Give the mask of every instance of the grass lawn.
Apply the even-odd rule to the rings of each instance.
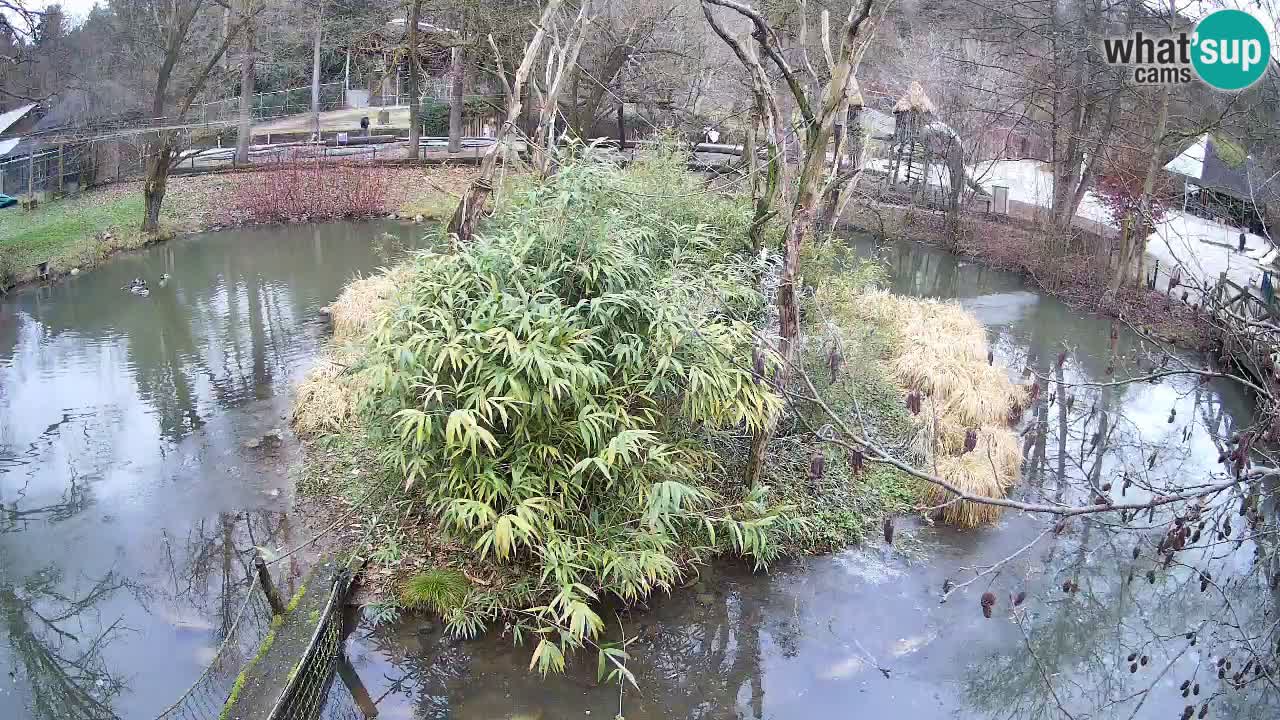
[[[17,208],[0,209],[0,290],[36,278],[36,265],[48,261],[50,275],[66,274],[74,268],[89,269],[117,251],[138,248],[176,232],[196,232],[233,223],[234,218],[227,217],[228,200],[247,183],[259,182],[256,172],[171,177],[161,213],[162,232],[159,238],[143,236],[139,230],[144,209],[140,182],[116,184],[64,199],[42,203],[35,211],[27,212]],[[409,218],[421,214],[433,221],[449,217],[475,172],[473,167],[433,166],[429,167],[386,167],[388,176],[383,212],[396,212]]]
[[[73,267],[92,265],[107,253],[143,243],[136,230],[141,221],[143,201],[140,193],[112,189],[45,203],[32,213],[12,208],[0,212],[0,276],[8,275],[12,281],[22,281],[34,275],[36,264],[49,261],[57,271],[64,272]],[[111,232],[112,240],[103,243],[98,237],[105,232]]]

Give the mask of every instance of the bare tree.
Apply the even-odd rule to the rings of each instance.
[[[18,82],[24,71],[33,62],[32,51],[36,38],[36,33],[42,18],[41,12],[21,0],[0,0],[0,100],[7,99],[22,102],[28,102],[40,99],[40,92],[33,92],[29,85]]]
[[[159,219],[170,171],[178,155],[183,122],[228,49],[261,9],[260,5],[228,22],[225,30],[216,10],[221,6],[210,0],[120,0],[114,5],[118,34],[150,77],[149,108],[150,121],[156,129],[149,134],[143,191],[144,203],[143,232],[153,233],[159,231]]]
[[[703,6],[714,5],[731,11],[750,23],[759,54],[748,51],[722,30],[716,31],[725,42],[734,42],[736,56],[751,67],[753,77],[768,78],[760,54],[780,73],[782,82],[802,118],[804,135],[794,198],[784,233],[782,269],[778,282],[777,307],[779,320],[777,352],[782,361],[775,383],[783,387],[787,384],[799,339],[800,323],[796,284],[801,249],[812,237],[822,196],[828,160],[828,150],[837,114],[846,113],[851,92],[856,86],[856,72],[877,25],[890,4],[887,0],[863,0],[855,4],[844,21],[836,43],[832,42],[827,11],[822,12],[823,48],[831,48],[827,82],[821,84],[805,49],[801,57],[808,76],[806,80],[784,55],[779,33],[765,16],[750,6],[731,0],[703,0]],[[751,486],[758,482],[771,432],[761,432],[754,438],[746,481]],[[716,23],[707,7],[707,15],[714,28]],[[850,179],[842,176],[831,177],[832,181]]]
[[[985,88],[985,108],[994,120],[1002,118],[1011,126],[1025,126],[1047,140],[1046,152],[1035,157],[1051,166],[1053,181],[1052,226],[1061,237],[1066,235],[1109,147],[1126,91],[1119,69],[1106,64],[1097,48],[1101,38],[1127,28],[1139,3],[1131,1],[1121,5],[1094,0],[1064,3],[1053,0],[1037,0],[1014,7],[983,7],[989,18],[981,26],[983,55],[960,58],[961,65],[975,77],[997,77],[995,86]]]
[[[507,152],[509,138],[513,137],[522,111],[524,87],[535,62],[540,54],[547,27],[551,24],[561,6],[562,0],[549,0],[537,24],[533,36],[525,46],[521,61],[510,82],[504,75],[500,76],[504,85],[506,101],[506,115],[494,141],[484,157],[479,174],[471,183],[454,212],[447,227],[447,234],[458,244],[469,242],[474,232],[476,223],[486,210],[489,199],[493,192],[499,154]],[[502,67],[501,53],[491,34],[488,39],[498,67]]]
[[[557,142],[556,121],[561,114],[559,99],[566,85],[567,78],[575,72],[578,57],[593,18],[587,14],[590,7],[590,1],[582,3],[576,16],[566,18],[562,21],[553,21],[548,28],[550,44],[541,79],[532,83],[540,107],[537,128],[533,144],[536,164],[543,177],[548,177],[555,165],[555,147]],[[561,39],[562,31],[566,36]]]

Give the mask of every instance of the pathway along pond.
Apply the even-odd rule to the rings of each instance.
[[[0,718],[151,718],[197,677],[224,633],[255,545],[276,548],[301,540],[287,467],[298,458],[285,424],[291,384],[305,369],[327,333],[318,311],[355,272],[371,270],[395,244],[377,238],[389,228],[409,243],[422,229],[397,225],[334,224],[210,233],[119,258],[89,274],[0,299],[0,668]],[[1227,612],[1221,596],[1200,593],[1191,570],[1177,568],[1147,584],[1153,550],[1132,561],[1133,536],[1098,521],[1078,521],[1059,536],[1049,536],[989,584],[1001,599],[990,621],[977,607],[986,579],[938,604],[943,580],[972,577],[960,569],[998,562],[1042,533],[1046,521],[1008,512],[997,527],[962,533],[920,526],[900,527],[896,548],[868,547],[776,566],[764,575],[727,562],[708,568],[687,588],[624,617],[640,691],[628,689],[621,703],[625,718],[1053,718],[1065,716],[1175,718],[1186,704],[1177,687],[1194,673],[1214,717],[1275,719],[1280,709],[1262,685],[1217,697],[1214,633],[1230,633],[1223,621],[1249,626],[1277,602],[1253,585],[1242,584]],[[389,626],[359,626],[347,649],[385,718],[610,718],[619,713],[618,687],[596,685],[594,657],[579,658],[565,675],[544,679],[527,671],[529,651],[495,634],[467,642],[444,637],[438,623],[420,617]],[[1056,497],[1101,454],[1104,477],[1131,471],[1196,479],[1217,471],[1220,440],[1249,420],[1250,401],[1233,385],[1176,381],[1085,391],[1025,422],[1044,422],[1049,431],[1029,448],[1023,496]],[[896,293],[957,298],[987,324],[999,363],[1049,374],[1063,344],[1070,350],[1065,381],[1107,380],[1110,321],[1083,316],[1027,288],[1018,277],[962,263],[944,253],[910,242],[876,247],[859,239],[859,252],[885,256]],[[1251,570],[1253,547],[1218,549],[1210,567],[1223,578]],[[152,283],[152,296],[138,299],[119,289],[137,275]],[[1111,432],[1090,451],[1100,417],[1093,409],[1108,411]],[[285,429],[282,445],[245,446],[275,428]],[[1139,338],[1122,332],[1118,349],[1128,356],[1138,349]],[[1014,621],[1008,596],[1024,590],[1030,595]],[[296,558],[282,578],[290,591],[303,569]],[[1161,447],[1150,471],[1138,442]],[[1126,659],[1133,651],[1150,658],[1133,674]],[[339,703],[326,715],[351,718],[351,706]],[[1070,578],[1081,588],[1072,595],[1059,589]],[[166,271],[174,278],[162,289],[155,280]],[[1182,635],[1200,629],[1196,648]]]
[[[319,312],[356,273],[374,270],[398,245],[382,233],[391,232],[407,243],[422,235],[422,227],[376,223],[261,228],[196,235],[116,258],[90,273],[0,297],[0,719],[154,718],[207,667],[238,605],[254,546],[288,547],[304,539],[295,519],[289,467],[297,458],[286,424],[291,389],[329,333]],[[152,292],[145,299],[120,290],[137,276],[146,280]],[[302,568],[297,557],[281,578],[291,593]],[[285,440],[246,447],[278,427]]]

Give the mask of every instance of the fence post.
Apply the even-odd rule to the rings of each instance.
[[[377,707],[356,671],[344,653],[339,653],[337,660],[337,669],[339,676],[350,692],[362,714],[366,718],[375,718],[378,713]]]
[[[260,554],[256,554],[254,560],[254,564],[261,587],[272,609],[273,615],[283,615],[285,611],[286,607],[273,583],[265,562]]]
[[[60,143],[58,147],[58,191],[59,195],[63,195],[64,185],[64,144]]]
[[[35,152],[33,148],[28,158],[28,202],[34,202],[34,188],[35,166]]]

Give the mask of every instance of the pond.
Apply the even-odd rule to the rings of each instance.
[[[0,298],[0,669],[0,718],[153,718],[207,666],[228,623],[255,545],[274,548],[298,542],[289,469],[298,451],[286,432],[290,389],[329,334],[321,310],[356,273],[372,271],[403,244],[416,242],[423,228],[392,222],[242,229],[188,237],[114,259],[89,273]],[[122,290],[135,278],[146,279],[151,293],[145,298]],[[282,429],[283,442],[256,442],[274,429]],[[285,573],[295,579],[302,570],[297,559]]]
[[[707,566],[686,588],[622,615],[610,638],[633,637],[629,665],[639,689],[598,683],[595,656],[584,654],[561,676],[541,677],[527,670],[532,647],[515,647],[497,632],[472,641],[453,641],[432,619],[412,618],[390,627],[361,626],[349,642],[348,651],[386,718],[720,718],[1172,718],[1211,699],[1209,717],[1276,718],[1280,708],[1274,688],[1262,682],[1237,692],[1218,682],[1214,654],[1229,645],[1232,631],[1218,622],[1228,610],[1244,625],[1265,620],[1268,572],[1225,596],[1198,592],[1198,575],[1189,567],[1160,568],[1155,584],[1146,581],[1159,538],[1145,532],[1141,557],[1133,560],[1135,535],[1102,518],[1074,521],[1058,535],[1046,519],[1008,511],[997,526],[964,533],[922,525],[899,526],[895,547],[869,546],[775,566],[760,574],[733,562]],[[1217,457],[1232,429],[1250,421],[1250,399],[1233,384],[1170,380],[1089,389],[1074,383],[1106,382],[1135,373],[1133,357],[1157,349],[1126,328],[1119,329],[1113,354],[1110,320],[1081,314],[1031,289],[1019,277],[959,261],[954,256],[922,245],[854,239],[859,255],[883,258],[894,293],[957,299],[987,326],[998,363],[1065,383],[1070,402],[1040,403],[1040,413],[1028,419],[1026,476],[1017,496],[1030,500],[1069,500],[1081,475],[1202,478],[1223,473]],[[1251,569],[1253,543],[1215,552],[1204,565],[1221,577]],[[944,581],[963,582],[1039,538],[1030,550],[940,604]],[[988,589],[1000,598],[991,619],[984,619],[978,599]],[[1184,699],[1179,686],[1190,678],[1199,692]],[[1065,349],[1069,359],[1055,378],[1056,357]],[[1013,613],[1011,599],[1023,591],[1028,597]],[[1075,583],[1079,590],[1063,593],[1063,582]],[[1195,647],[1184,635],[1197,631]],[[1130,673],[1131,652],[1139,669]]]
[[[338,224],[207,233],[118,258],[91,273],[0,299],[0,668],[0,718],[122,717],[150,720],[201,673],[225,633],[255,548],[291,546],[303,539],[306,511],[295,508],[289,469],[299,458],[287,428],[290,386],[305,371],[328,332],[320,310],[355,273],[371,270],[423,231],[410,225]],[[449,638],[431,618],[410,618],[393,625],[360,624],[348,640],[348,654],[385,718],[706,718],[883,717],[936,718],[1177,717],[1188,703],[1211,700],[1211,717],[1274,718],[1280,715],[1273,686],[1257,682],[1237,692],[1217,681],[1216,656],[1277,602],[1264,588],[1270,574],[1253,572],[1254,541],[1223,543],[1204,559],[1217,578],[1244,577],[1225,593],[1201,593],[1195,568],[1163,567],[1151,584],[1157,531],[1144,535],[1139,560],[1132,559],[1135,535],[1102,518],[1075,521],[1055,535],[1045,519],[1008,511],[997,526],[964,533],[903,521],[893,548],[874,543],[828,556],[778,564],[759,574],[733,562],[708,566],[683,589],[620,616],[639,689],[598,683],[594,656],[576,658],[566,674],[543,679],[527,670],[531,647],[516,648],[497,632],[466,642]],[[1075,386],[1129,376],[1154,347],[1123,327],[1112,346],[1110,320],[1081,314],[1029,288],[1022,280],[911,242],[882,245],[860,238],[852,241],[860,254],[883,257],[896,293],[958,299],[987,325],[998,364],[1048,377],[1059,401],[1025,417],[1026,471],[1018,496],[1030,500],[1073,500],[1081,476],[1203,480],[1223,473],[1218,457],[1233,429],[1250,422],[1251,402],[1234,384],[1174,380],[1099,387]],[[943,581],[963,582],[1031,543],[1031,549],[940,603]],[[988,589],[1000,598],[991,619],[983,618],[977,598]],[[147,279],[151,292],[145,299],[121,290],[136,276]],[[291,588],[306,564],[295,556],[281,579]],[[1202,687],[1186,700],[1178,687],[1190,677]],[[327,716],[351,718],[351,707],[339,703]],[[1015,611],[1009,598],[1022,591],[1029,596]],[[1130,673],[1131,652],[1148,660]],[[281,428],[282,442],[260,441]]]

